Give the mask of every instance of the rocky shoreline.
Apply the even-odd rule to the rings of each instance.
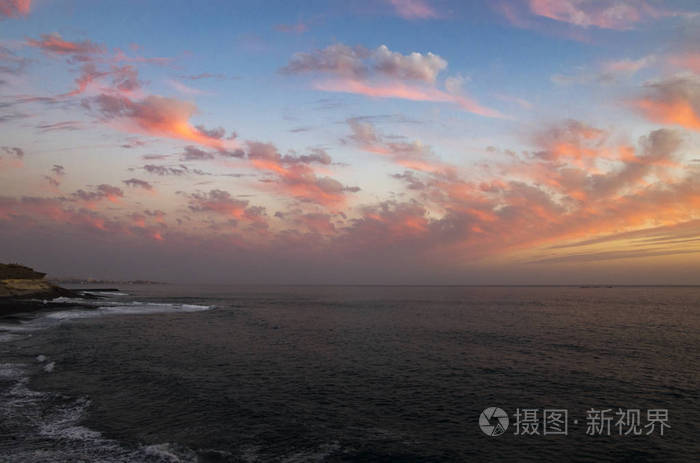
[[[62,303],[52,303],[48,305],[47,301],[60,297],[79,297],[78,293],[61,287],[44,280],[44,274],[27,267],[17,264],[0,264],[0,317],[13,314],[43,310],[54,309]],[[74,302],[65,305],[75,306]]]
[[[86,305],[73,302],[48,302],[48,300],[13,298],[0,298],[0,319],[16,318],[19,319],[26,318],[19,315],[24,314],[29,314],[44,311],[54,311],[58,308],[93,308]]]
[[[0,299],[5,298],[23,299],[30,298],[40,298],[44,299],[48,298],[65,297],[75,297],[75,292],[42,280],[5,279],[7,280],[0,280]]]

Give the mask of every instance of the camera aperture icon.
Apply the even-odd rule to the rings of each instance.
[[[506,431],[509,425],[509,419],[507,414],[503,409],[496,407],[489,407],[482,412],[479,418],[479,425],[482,431],[485,434],[492,437],[500,436]]]

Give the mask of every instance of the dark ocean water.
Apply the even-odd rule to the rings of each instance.
[[[170,286],[124,287],[125,295],[114,295],[94,305],[106,308],[44,313],[20,323],[0,320],[0,461],[5,462],[230,462],[299,462],[586,461],[697,461],[700,457],[700,288],[452,287],[195,287]],[[587,436],[586,412],[590,409],[640,409],[644,425],[648,409],[668,409],[668,429],[650,434],[620,436],[613,423],[610,435]],[[516,409],[567,409],[568,435],[515,435],[513,420]],[[499,437],[486,436],[479,427],[480,412],[491,406],[503,408],[510,417],[510,427]]]

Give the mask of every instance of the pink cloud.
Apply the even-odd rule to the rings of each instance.
[[[580,28],[558,27],[551,26],[562,23],[551,24],[541,21],[539,17],[533,14],[529,7],[524,1],[502,0],[492,2],[492,7],[506,19],[513,26],[523,29],[539,31],[556,37],[560,37],[581,42],[591,42],[591,38],[585,29]]]
[[[101,197],[94,206],[121,212],[122,218],[108,218],[104,212],[74,207],[81,204],[78,197],[20,199],[0,198],[0,230],[87,230],[115,240],[128,236],[136,240],[165,238],[175,246],[196,243],[198,249],[216,241],[218,255],[230,258],[232,249],[245,249],[258,258],[285,259],[291,251],[307,262],[326,262],[336,266],[338,261],[367,270],[398,261],[397,267],[457,269],[468,262],[505,255],[537,265],[655,256],[684,252],[684,237],[697,238],[700,203],[699,168],[684,162],[685,149],[683,133],[668,129],[655,130],[631,144],[623,155],[615,150],[620,144],[612,133],[578,121],[562,121],[529,137],[535,149],[520,154],[509,153],[499,162],[495,150],[489,166],[444,170],[414,170],[392,176],[405,190],[396,192],[396,200],[370,202],[351,209],[345,202],[331,202],[331,211],[320,210],[321,200],[312,201],[314,185],[327,192],[340,191],[317,175],[313,168],[330,161],[321,152],[281,155],[273,144],[249,143],[245,160],[268,174],[266,184],[299,200],[288,204],[291,209],[278,211],[268,225],[266,212],[247,199],[219,189],[180,195],[188,209],[183,215],[181,205],[172,205],[181,222],[177,230],[166,229],[157,222],[165,215],[157,211],[123,211]],[[397,153],[421,160],[430,159],[431,149],[380,134],[367,127],[359,127],[350,139],[358,145],[378,146],[379,154],[393,160]],[[625,252],[616,253],[578,251],[583,247],[625,238]],[[84,201],[114,192],[105,185],[83,190]],[[577,148],[555,155],[549,152],[563,142]],[[581,159],[591,160],[592,165],[578,165]]]
[[[387,0],[394,8],[397,14],[402,18],[411,20],[416,19],[428,19],[439,18],[438,14],[428,2],[424,0]]]
[[[592,32],[596,29],[621,30],[630,30],[641,24],[667,17],[692,17],[695,13],[659,7],[645,0],[497,0],[492,3],[494,8],[511,24],[519,28],[538,31],[546,34],[587,43],[593,42],[594,38]]]
[[[222,151],[235,148],[238,144],[232,139],[224,139],[192,125],[189,120],[195,113],[197,109],[193,103],[165,97],[152,95],[141,100],[135,101],[123,96],[107,94],[102,94],[87,101],[88,105],[97,109],[105,121],[115,123],[129,131],[140,132],[155,136],[178,139],[195,143]]]
[[[352,93],[377,98],[391,98],[415,101],[427,101],[456,104],[464,110],[488,117],[503,117],[498,111],[485,107],[463,94],[460,77],[451,77],[444,80],[445,90],[439,89],[436,84],[437,77],[448,65],[447,61],[435,54],[413,52],[405,55],[391,50],[386,46],[382,45],[373,50],[358,46],[352,47],[339,43],[307,53],[297,53],[292,57],[287,65],[280,70],[283,74],[324,74],[334,76],[330,79],[316,82],[313,87],[321,91]]]
[[[214,189],[206,193],[199,192],[189,195],[189,209],[194,212],[199,213],[212,213],[226,217],[233,220],[241,220],[255,224],[258,229],[267,227],[266,214],[265,209],[259,206],[250,206],[249,201],[240,199],[233,197],[226,191],[218,189]]]
[[[329,92],[337,92],[357,94],[377,98],[387,98],[404,99],[414,101],[449,103],[457,105],[466,111],[488,117],[500,118],[504,116],[496,110],[485,107],[465,96],[452,94],[435,88],[409,85],[399,82],[372,84],[357,80],[346,79],[318,82],[313,85],[316,89]]]
[[[333,222],[333,217],[331,214],[321,213],[307,213],[296,217],[295,222],[300,225],[308,229],[312,233],[320,235],[330,236],[334,235],[337,231],[335,224]]]
[[[105,239],[112,241],[128,237],[137,240],[147,239],[160,241],[164,239],[163,232],[167,229],[167,225],[157,219],[155,224],[149,226],[148,221],[155,219],[151,212],[145,210],[145,214],[131,213],[121,217],[108,217],[102,212],[81,207],[74,207],[75,202],[67,202],[65,198],[27,197],[16,198],[0,197],[0,220],[5,220],[4,225],[10,225],[24,233],[40,228],[54,232],[70,230],[74,234],[87,232],[88,236],[96,234]]]
[[[348,124],[352,132],[347,140],[355,144],[361,149],[365,151],[387,157],[397,164],[411,170],[449,175],[453,167],[441,162],[435,157],[430,148],[416,141],[409,142],[401,141],[395,137],[391,137],[391,141],[377,132],[375,128],[371,123],[357,119],[348,119]]]
[[[686,69],[692,71],[697,74],[700,74],[700,53],[682,53],[680,54],[673,55],[668,58],[669,63],[674,66],[682,69]]]
[[[530,0],[528,2],[531,12],[539,16],[585,28],[592,27],[623,30],[632,28],[635,24],[650,19],[657,18],[667,13],[652,6],[643,0]]]
[[[105,231],[113,224],[98,213],[87,209],[77,209],[66,207],[61,199],[34,197],[23,197],[18,200],[14,199],[0,198],[0,218],[8,219],[29,229],[36,226],[36,223],[54,222],[66,226],[76,226],[94,230]]]
[[[317,152],[311,155],[295,157],[280,155],[274,145],[266,143],[254,142],[248,142],[248,160],[255,169],[272,173],[276,176],[275,181],[265,183],[274,189],[304,202],[314,203],[333,208],[344,206],[348,192],[357,192],[359,188],[345,186],[338,181],[328,176],[318,176],[310,163],[329,164],[331,159],[324,153]]]
[[[31,6],[31,0],[0,0],[0,16],[11,17],[16,17],[28,14],[30,10]]]
[[[86,55],[103,53],[104,49],[100,46],[88,40],[80,42],[73,42],[64,40],[59,34],[42,34],[40,40],[32,39],[28,39],[26,43],[30,46],[38,48],[45,52],[61,55]]]

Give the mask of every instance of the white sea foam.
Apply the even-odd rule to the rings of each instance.
[[[61,296],[53,299],[49,302],[58,303],[73,303],[80,304],[90,302],[90,300],[87,300],[83,298],[74,298]]]
[[[82,295],[83,294],[98,296],[127,296],[130,294],[118,291],[81,291]]]
[[[62,310],[51,312],[42,312],[32,319],[22,321],[18,323],[10,323],[0,324],[0,342],[9,342],[24,338],[18,334],[42,330],[73,319],[83,319],[117,315],[144,315],[164,313],[189,313],[210,310],[215,306],[187,304],[142,302],[138,301],[124,302],[97,300],[79,300],[80,304],[95,307],[90,308]],[[57,298],[51,302],[79,302],[75,299],[64,298]]]
[[[102,306],[95,309],[83,310],[70,310],[54,312],[47,314],[46,318],[62,320],[99,317],[106,315],[129,315],[150,314],[167,313],[190,312],[196,312],[210,310],[212,306],[184,304],[150,303],[134,302],[129,305],[114,305]]]
[[[13,379],[18,378],[22,376],[24,372],[24,365],[20,364],[12,364],[4,363],[0,365],[0,379]]]
[[[11,333],[22,333],[30,331],[34,331],[42,328],[42,327],[32,323],[34,320],[24,321],[20,323],[16,324],[0,324],[0,333],[4,334]]]
[[[66,404],[66,397],[51,393],[34,391],[28,387],[29,377],[27,372],[43,370],[48,373],[55,371],[56,363],[40,353],[34,359],[39,365],[0,363],[0,413],[8,430],[34,443],[31,448],[25,448],[19,440],[16,447],[5,446],[0,461],[11,461],[15,463],[26,463],[40,461],[50,461],[54,463],[71,463],[77,461],[99,461],[103,463],[159,462],[164,463],[197,462],[197,455],[191,450],[178,444],[128,445],[104,438],[99,432],[80,425],[91,403],[85,398],[72,399]],[[75,303],[92,307],[52,312],[42,312],[35,314],[35,318],[15,323],[0,324],[0,343],[24,338],[23,333],[41,330],[77,319],[119,315],[131,315],[169,313],[189,313],[210,310],[214,306],[168,303],[131,302],[75,298],[57,298],[50,302]]]
[[[197,455],[191,450],[183,446],[167,443],[143,446],[128,445],[103,437],[101,433],[81,424],[87,413],[91,403],[88,398],[79,398],[66,401],[66,397],[54,393],[34,391],[28,387],[28,365],[19,363],[1,363],[0,368],[0,379],[15,382],[10,388],[0,389],[0,415],[7,430],[23,437],[15,447],[4,445],[0,460],[16,463],[31,463],[42,461],[57,463],[72,463],[78,461],[92,461],[104,463],[134,463],[138,462],[169,463],[188,463],[197,461]],[[21,444],[27,441],[32,441],[32,448],[26,448]]]
[[[142,452],[147,455],[158,458],[162,462],[170,462],[174,463],[197,462],[197,454],[186,449],[179,449],[169,443],[164,443],[162,444],[156,444],[143,447]]]
[[[101,437],[100,433],[82,426],[78,424],[85,414],[90,404],[89,400],[85,398],[79,398],[69,405],[62,407],[54,414],[49,416],[48,419],[39,426],[38,433],[42,436],[58,439],[79,440],[84,441],[97,439]]]
[[[1,333],[0,331],[0,343],[14,341],[23,338],[23,336],[17,334],[9,333]]]

